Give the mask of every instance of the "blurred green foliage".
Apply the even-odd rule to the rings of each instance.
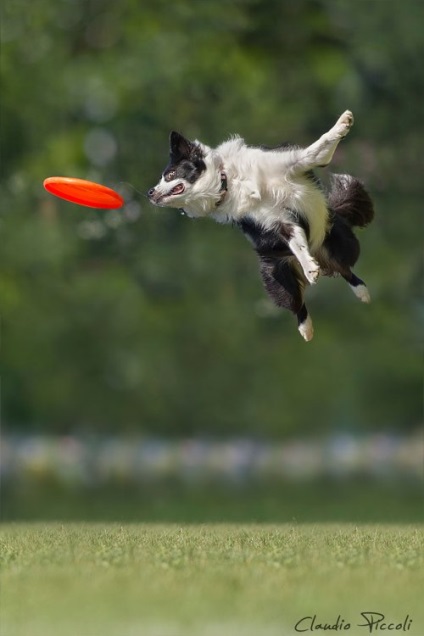
[[[107,431],[144,431],[150,434],[250,434],[284,436],[295,432],[415,427],[421,416],[421,368],[418,287],[421,261],[418,248],[423,186],[418,150],[423,138],[422,105],[424,82],[422,73],[424,4],[413,0],[379,2],[248,0],[193,2],[186,0],[121,0],[7,0],[3,9],[1,66],[2,232],[0,287],[3,344],[2,401],[4,427],[12,429]],[[307,346],[298,335],[292,316],[272,309],[260,284],[254,252],[235,230],[206,221],[194,223],[170,210],[156,210],[139,194],[155,183],[167,160],[167,136],[173,128],[213,145],[237,131],[250,143],[311,142],[346,108],[354,110],[356,126],[337,152],[332,169],[352,172],[366,182],[376,201],[377,219],[361,237],[363,252],[357,271],[369,284],[374,302],[362,307],[341,280],[322,280],[308,295],[317,335]],[[58,174],[92,179],[119,188],[128,203],[120,212],[91,211],[54,199],[42,189],[43,178]]]

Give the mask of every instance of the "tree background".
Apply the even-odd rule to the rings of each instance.
[[[1,65],[1,221],[0,290],[2,325],[2,429],[13,431],[138,433],[160,435],[249,435],[282,438],[295,434],[388,430],[398,432],[414,429],[421,421],[422,308],[421,211],[423,184],[419,148],[423,138],[422,102],[424,83],[422,70],[424,5],[421,1],[275,0],[211,0],[207,2],[148,0],[6,0],[3,10]],[[354,112],[356,125],[336,153],[331,170],[355,174],[365,182],[376,203],[376,221],[361,235],[362,255],[355,271],[369,284],[373,302],[369,307],[358,303],[343,280],[323,280],[307,294],[317,334],[309,345],[299,337],[292,316],[275,310],[267,300],[259,279],[255,253],[237,230],[207,221],[193,222],[171,210],[153,208],[141,194],[156,183],[167,159],[169,130],[176,129],[213,146],[234,132],[243,135],[248,143],[276,144],[284,139],[307,145],[324,132],[347,107]],[[123,210],[106,212],[80,208],[47,195],[41,182],[52,174],[88,178],[121,190],[127,202]]]

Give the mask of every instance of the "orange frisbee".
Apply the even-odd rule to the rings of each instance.
[[[65,200],[81,205],[94,208],[107,209],[114,209],[122,207],[124,203],[124,199],[116,192],[112,189],[97,183],[77,178],[59,177],[50,177],[45,179],[43,184],[45,189],[52,194]]]

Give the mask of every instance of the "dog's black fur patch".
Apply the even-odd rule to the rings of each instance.
[[[282,257],[291,255],[292,253],[288,245],[288,241],[291,236],[291,227],[286,224],[281,223],[272,230],[265,229],[259,224],[249,217],[245,217],[236,224],[243,232],[251,242],[259,255],[264,256],[277,256]],[[303,229],[307,237],[309,237],[309,226],[306,220],[292,211],[294,223]]]
[[[172,131],[170,135],[170,161],[163,173],[164,178],[173,171],[176,178],[182,178],[193,184],[201,175],[206,169],[206,165],[203,159],[203,154],[199,145],[188,140],[178,132]]]

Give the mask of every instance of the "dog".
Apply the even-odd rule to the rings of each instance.
[[[319,276],[343,276],[359,300],[366,303],[371,302],[367,285],[351,271],[360,254],[359,242],[353,231],[354,227],[363,228],[371,222],[374,216],[373,202],[360,180],[346,174],[332,174],[330,186],[326,192],[313,170],[328,166],[339,143],[350,131],[354,121],[351,111],[346,111],[339,118],[333,127],[307,148],[285,144],[273,148],[248,146],[240,136],[234,136],[214,149],[198,141],[190,141],[174,130],[170,135],[170,160],[157,185],[146,193],[151,202],[158,206],[178,208],[192,218],[209,217],[221,223],[230,223],[239,227],[251,242],[259,258],[261,276],[267,293],[278,307],[289,309],[297,318],[298,329],[305,341],[311,341],[314,332],[312,321],[304,301],[304,293],[307,286],[315,284]]]

